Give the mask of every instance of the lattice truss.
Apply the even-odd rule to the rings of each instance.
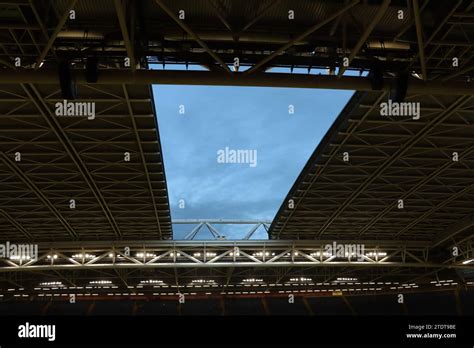
[[[179,293],[220,293],[235,292],[272,293],[289,290],[293,292],[323,292],[342,291],[353,294],[362,293],[413,291],[435,288],[444,283],[452,288],[473,285],[458,276],[453,270],[468,270],[470,266],[462,264],[459,260],[447,260],[443,263],[429,262],[429,242],[411,242],[402,246],[395,242],[368,241],[362,257],[349,254],[327,255],[325,247],[333,241],[305,241],[289,243],[285,241],[163,241],[142,243],[124,242],[86,242],[45,244],[40,247],[38,258],[33,260],[25,259],[5,260],[0,268],[3,296],[44,295],[45,291],[53,296],[74,293],[95,293],[99,296],[110,293],[121,295],[175,295]]]
[[[56,115],[55,103],[63,103],[58,86],[10,85],[0,87],[0,165],[0,234],[4,240],[56,240],[79,239],[85,240],[114,239],[158,239],[171,237],[171,226],[164,173],[151,92],[149,86],[79,86],[79,98],[75,102],[95,102],[95,118]],[[75,208],[71,209],[71,200],[75,201]]]
[[[273,238],[293,239],[322,238],[380,239],[432,241],[434,245],[456,235],[461,236],[472,223],[474,192],[474,99],[470,96],[445,97],[441,96],[409,95],[405,102],[420,102],[421,111],[419,120],[403,117],[381,117],[380,112],[380,103],[388,101],[386,93],[357,93],[348,104],[326,137],[318,147],[287,197],[271,227],[270,232]],[[294,208],[289,207],[288,201],[294,201]],[[403,208],[399,208],[399,200],[403,200]],[[348,160],[344,161],[344,154],[348,155]],[[459,161],[453,160],[456,153]]]
[[[348,2],[271,0],[242,3],[236,0],[164,1],[61,0],[57,1],[32,1],[0,2],[3,23],[0,27],[0,59],[3,64],[12,66],[16,57],[23,58],[22,67],[32,67],[57,61],[58,57],[67,57],[79,63],[90,54],[101,57],[103,66],[122,65],[126,56],[134,63],[156,62],[164,65],[181,64],[194,64],[204,66],[211,70],[230,73],[235,57],[239,57],[242,66],[251,66],[250,73],[262,72],[273,66],[310,69],[343,67],[337,74],[342,75],[346,69],[366,69],[374,67],[375,62],[386,71],[395,72],[411,68],[426,79],[465,80],[473,66],[472,35],[473,2],[469,0],[447,1],[422,1],[386,0],[373,2],[353,0]],[[458,67],[453,69],[453,57],[458,58]],[[343,58],[349,58],[349,66],[342,66]],[[70,10],[75,11],[75,18],[70,20]],[[289,19],[289,10],[294,12],[294,19]],[[180,16],[184,10],[184,21]]]

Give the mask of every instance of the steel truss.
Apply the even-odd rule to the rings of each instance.
[[[260,267],[349,267],[353,268],[374,267],[398,267],[450,269],[470,269],[474,267],[459,262],[437,263],[430,261],[429,244],[413,242],[402,245],[393,241],[363,241],[330,241],[240,241],[170,241],[148,242],[76,242],[40,244],[38,258],[29,260],[17,260],[3,259],[0,272],[39,271],[67,269],[178,268]],[[338,253],[337,245],[352,245],[356,248],[359,243],[360,249],[343,249],[345,254]],[[327,249],[328,244],[336,248]]]
[[[472,72],[472,26],[470,21],[473,4],[469,1],[434,2],[412,3],[388,1],[370,4],[357,1],[343,3],[319,2],[317,7],[310,4],[291,5],[277,1],[263,2],[245,6],[244,11],[236,11],[236,1],[227,0],[217,4],[199,0],[199,6],[187,6],[170,1],[157,0],[128,2],[112,1],[105,5],[76,1],[55,1],[47,3],[35,2],[7,2],[3,5],[12,15],[12,20],[0,26],[1,47],[0,64],[13,67],[15,57],[22,57],[24,66],[37,70],[64,55],[79,64],[88,56],[101,56],[104,66],[114,67],[122,64],[125,57],[130,58],[131,66],[125,70],[137,70],[149,61],[167,65],[180,64],[204,66],[225,76],[230,76],[235,57],[239,57],[242,66],[248,66],[247,75],[256,74],[273,67],[335,70],[339,66],[339,76],[347,69],[370,69],[376,61],[386,72],[415,71],[425,80],[464,80]],[[292,22],[287,19],[288,8],[293,8],[298,13]],[[68,15],[71,8],[79,14],[75,20],[69,20]],[[186,21],[176,17],[180,10],[186,11]],[[369,18],[362,28],[355,18]],[[452,57],[459,58],[459,66],[453,70]],[[96,13],[101,13],[100,26],[90,25],[97,22]],[[434,26],[422,20],[428,16],[434,20]],[[397,18],[400,10],[404,11],[404,19]],[[348,59],[349,67],[343,64],[344,57]],[[114,33],[114,39],[108,39],[110,33]]]
[[[216,227],[216,225],[226,225],[230,226],[237,225],[248,225],[250,226],[247,232],[243,235],[242,239],[245,240],[251,239],[252,237],[259,228],[263,228],[267,234],[272,221],[262,220],[240,220],[218,219],[172,219],[172,225],[189,225],[193,226],[192,230],[183,238],[189,240],[195,239],[202,230],[205,229],[210,232],[213,238],[219,240],[226,239],[226,236],[221,233]]]

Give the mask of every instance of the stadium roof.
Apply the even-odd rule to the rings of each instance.
[[[39,294],[34,288],[41,282],[63,282],[69,292],[92,292],[100,290],[82,290],[93,281],[110,280],[121,294],[138,292],[140,281],[161,278],[173,295],[189,286],[195,290],[202,280],[201,292],[242,288],[244,279],[263,279],[266,284],[257,291],[296,289],[290,280],[297,277],[297,289],[319,289],[341,276],[355,278],[369,286],[346,290],[350,293],[376,291],[370,282],[384,281],[382,291],[392,292],[390,282],[397,281],[404,290],[426,285],[440,276],[461,279],[472,266],[462,262],[472,254],[473,125],[472,51],[474,4],[471,0],[443,1],[364,0],[360,1],[239,1],[235,0],[165,1],[97,1],[91,0],[25,1],[0,1],[0,235],[3,240],[39,242],[39,259],[1,259],[1,294]],[[232,242],[162,241],[172,235],[164,169],[150,85],[156,83],[268,86],[351,89],[360,91],[352,98],[297,180],[271,227],[271,238],[306,240],[238,241]],[[379,103],[406,92],[408,101],[422,102],[420,120],[377,117]],[[337,259],[324,256],[324,243],[332,241],[363,241],[368,248],[363,260],[357,263],[345,256]],[[95,102],[97,117],[93,120],[56,115],[55,104],[76,95],[75,102]],[[166,69],[175,64],[204,66],[208,71],[149,71],[149,63],[159,63]],[[272,67],[305,68],[310,74],[270,73]],[[456,242],[461,251],[456,258],[445,247]],[[346,70],[368,72],[368,76],[342,76]],[[294,199],[296,208],[290,211],[285,207],[289,199]],[[452,161],[453,152],[459,152],[459,161]],[[342,161],[343,152],[348,152],[349,162]],[[310,285],[302,277],[321,282]],[[422,284],[401,284],[421,279]],[[401,198],[405,208],[396,206]]]

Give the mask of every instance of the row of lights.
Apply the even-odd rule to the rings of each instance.
[[[97,280],[93,281],[90,281],[89,284],[94,285],[108,285],[112,284],[112,281],[108,280]]]
[[[44,282],[38,284],[41,286],[63,286],[63,283],[60,281],[52,281],[50,282]]]
[[[145,257],[148,258],[152,258],[156,257],[156,254],[152,253],[146,253],[140,252],[136,254],[136,257],[140,257],[141,258]]]
[[[150,284],[154,285],[155,284],[163,284],[165,283],[161,280],[149,279],[151,280],[144,280],[140,281],[140,284],[146,284],[146,285]]]
[[[358,280],[358,278],[353,278],[343,277],[339,277],[334,281],[337,282],[357,282]]]
[[[205,255],[207,257],[215,257],[217,254],[213,252],[207,252],[202,254],[199,252],[197,252],[192,255],[195,257],[201,257],[201,255]]]
[[[303,277],[297,277],[295,278],[290,278],[290,282],[297,282],[301,283],[310,282],[313,280],[311,278]]]
[[[275,254],[273,251],[272,253],[268,252],[256,252],[252,253],[252,256],[262,257],[265,256],[275,256]]]
[[[72,255],[72,259],[92,259],[96,257],[96,255],[85,253],[79,253]],[[256,257],[271,256],[276,256],[275,252],[263,251],[252,252],[252,256]],[[140,258],[153,258],[157,256],[156,254],[147,252],[139,252],[134,255]],[[333,255],[329,252],[324,252],[319,251],[310,253],[310,256],[315,257],[320,257],[321,255],[326,257],[330,257]],[[364,255],[370,257],[383,257],[387,256],[387,252],[369,252]],[[214,252],[207,252],[203,253],[199,252],[192,253],[194,257],[199,257],[204,254],[207,257],[214,257],[218,254]],[[15,260],[29,260],[32,258],[28,256],[11,256],[10,259]],[[181,253],[177,252],[171,252],[169,257],[181,257]],[[297,251],[290,253],[286,253],[286,257],[295,256],[299,256],[299,253]],[[345,257],[357,256],[357,254],[352,252],[346,252]],[[52,255],[47,255],[47,259],[57,259],[57,253]],[[240,256],[240,252],[238,251],[228,253],[231,256]],[[121,255],[114,255],[114,253],[109,253],[108,257],[112,258],[115,256],[121,258]],[[470,259],[463,262],[463,264],[468,264],[474,261],[474,259]]]
[[[78,253],[80,254],[76,254],[72,255],[72,258],[75,259],[92,259],[96,257],[96,255],[88,254],[89,253],[82,254],[84,253]]]
[[[8,258],[11,260],[20,261],[30,260],[33,259],[29,256],[25,255],[12,255]]]
[[[400,282],[362,282],[352,283],[358,280],[357,278],[339,277],[333,282],[346,282],[347,284],[366,285],[384,285],[382,284],[391,285],[398,285]],[[431,281],[430,283],[437,286],[448,285],[459,285],[451,279],[449,280],[443,280]],[[164,283],[162,280],[151,279],[139,281],[141,285],[163,285]],[[56,287],[61,287],[65,285],[60,281],[51,281],[47,282],[43,282],[39,283],[39,286]],[[191,284],[216,284],[215,280],[209,279],[196,279],[192,280]],[[294,277],[289,279],[290,282],[307,283],[312,281],[312,279],[307,277]],[[88,283],[91,285],[111,285],[113,281],[107,280],[95,280]],[[404,283],[400,286],[390,287],[390,289],[416,288],[419,286],[414,283],[406,284]],[[243,283],[263,283],[263,278],[247,278],[242,280]],[[318,283],[315,285],[331,285],[331,283]],[[16,289],[7,289],[10,291],[14,291]],[[282,284],[271,284],[274,285],[284,285]],[[473,282],[468,282],[470,286]],[[22,288],[18,290],[24,290]]]
[[[263,279],[257,278],[247,278],[242,280],[243,283],[256,283],[263,282]]]
[[[214,284],[215,282],[214,280],[210,279],[196,279],[191,281],[192,284]]]

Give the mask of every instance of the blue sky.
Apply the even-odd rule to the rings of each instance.
[[[272,220],[294,182],[314,150],[353,93],[353,91],[280,88],[154,85],[153,89],[167,179],[172,219],[253,219]],[[247,163],[217,163],[217,152],[226,147],[230,149],[256,150],[258,164],[253,168]],[[228,239],[241,238],[248,226],[223,226],[219,229]],[[182,239],[192,226],[174,225],[174,239]],[[267,235],[260,229],[253,238],[266,239]],[[294,114],[289,114],[289,105],[294,105]],[[200,238],[210,238],[210,234],[202,233]],[[179,203],[182,198],[186,207],[180,208]],[[184,114],[180,114],[180,105],[184,106]]]

